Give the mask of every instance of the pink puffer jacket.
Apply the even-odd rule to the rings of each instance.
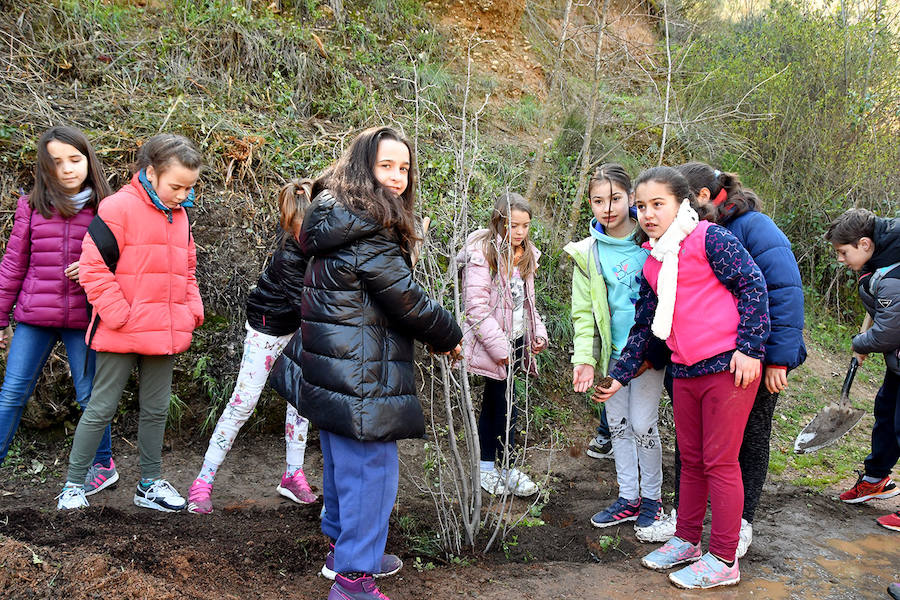
[[[171,211],[172,223],[168,222],[166,214],[154,206],[135,175],[131,182],[102,202],[98,212],[117,239],[120,254],[115,274],[109,271],[91,236],[85,238],[80,264],[80,281],[100,321],[90,346],[97,351],[149,355],[172,355],[186,350],[190,345],[193,330],[203,323],[203,306],[195,276],[196,252],[185,209],[179,208]]]
[[[492,276],[482,249],[481,241],[488,230],[480,229],[469,235],[463,248],[456,257],[458,267],[463,269],[463,289],[465,308],[465,319],[463,323],[463,352],[468,370],[473,373],[498,380],[507,378],[507,367],[497,362],[508,357],[513,317],[513,301],[508,280],[498,275]],[[532,342],[538,338],[547,339],[547,331],[535,306],[534,275],[524,279],[525,295],[524,304],[526,325],[525,344],[525,365],[530,374],[537,375],[537,364],[530,350]],[[534,248],[536,264],[540,256],[540,251]]]
[[[79,284],[67,278],[64,272],[68,265],[79,260],[87,228],[94,216],[93,208],[85,208],[70,218],[65,218],[54,211],[49,219],[30,207],[27,195],[18,200],[13,228],[0,267],[0,329],[9,325],[9,314],[15,304],[14,317],[16,321],[42,327],[86,329],[88,324],[87,299]]]

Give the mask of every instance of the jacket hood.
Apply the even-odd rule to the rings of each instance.
[[[873,271],[879,268],[893,264],[900,261],[900,218],[876,218],[874,233],[874,241],[876,250],[872,257],[864,267],[863,271]]]
[[[638,229],[637,223],[635,221],[635,228],[631,234],[624,238],[615,238],[605,233],[605,228],[594,218],[592,217],[590,231],[591,237],[601,243],[614,246],[637,246],[635,239],[635,235]]]
[[[305,216],[299,238],[299,245],[305,255],[310,256],[328,253],[366,237],[369,237],[383,230],[382,225],[367,220],[336,200],[329,190],[324,190],[315,197]]]

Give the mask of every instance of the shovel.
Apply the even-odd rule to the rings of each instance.
[[[851,406],[849,391],[859,365],[858,359],[854,356],[851,361],[843,383],[840,400],[832,403],[822,409],[800,433],[797,437],[794,446],[795,453],[801,454],[814,452],[834,443],[853,428],[861,419],[865,411],[861,409],[856,409]]]

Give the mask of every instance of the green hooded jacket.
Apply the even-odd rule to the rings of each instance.
[[[571,361],[574,364],[589,364],[604,375],[607,374],[611,350],[610,313],[607,298],[606,285],[594,262],[592,248],[596,240],[590,237],[577,242],[570,242],[563,249],[572,257],[575,266],[573,270],[571,308],[574,333],[574,350]]]

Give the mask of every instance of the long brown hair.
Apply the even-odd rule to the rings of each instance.
[[[495,203],[487,231],[481,240],[483,253],[493,275],[499,271],[498,265],[502,265],[500,257],[506,258],[503,274],[507,274],[513,262],[513,253],[506,234],[512,211],[516,210],[524,212],[532,217],[531,207],[525,198],[517,193],[508,192],[500,196]],[[517,265],[521,277],[525,279],[534,274],[536,267],[536,261],[534,255],[534,248],[529,235],[523,241],[523,253]]]
[[[351,143],[337,162],[315,182],[314,192],[326,186],[334,195],[336,199],[357,212],[367,215],[387,229],[394,231],[398,238],[401,248],[410,255],[416,242],[420,239],[416,231],[414,215],[415,195],[417,176],[415,156],[411,144],[400,133],[389,127],[374,127],[362,131]],[[407,187],[399,197],[382,186],[375,178],[374,171],[379,144],[383,140],[392,140],[404,143],[409,151],[410,161]]]
[[[111,190],[106,179],[102,165],[88,139],[80,130],[65,126],[55,126],[44,132],[39,140],[37,147],[37,159],[35,169],[35,183],[29,198],[30,206],[46,218],[50,218],[54,210],[64,218],[69,218],[78,212],[72,205],[67,194],[56,176],[56,164],[47,149],[48,143],[55,140],[72,146],[86,157],[88,169],[84,185],[92,188],[93,193],[85,206],[96,210],[99,201],[111,194]]]
[[[279,190],[278,199],[281,228],[296,239],[298,238],[304,216],[312,198],[312,191],[313,181],[309,179],[292,179]]]
[[[761,201],[752,189],[743,187],[737,174],[719,171],[702,162],[691,162],[679,165],[677,169],[687,180],[695,196],[701,189],[706,188],[710,191],[711,205],[706,207],[705,214],[701,212],[701,217],[719,224],[729,221],[747,212],[761,210]]]

